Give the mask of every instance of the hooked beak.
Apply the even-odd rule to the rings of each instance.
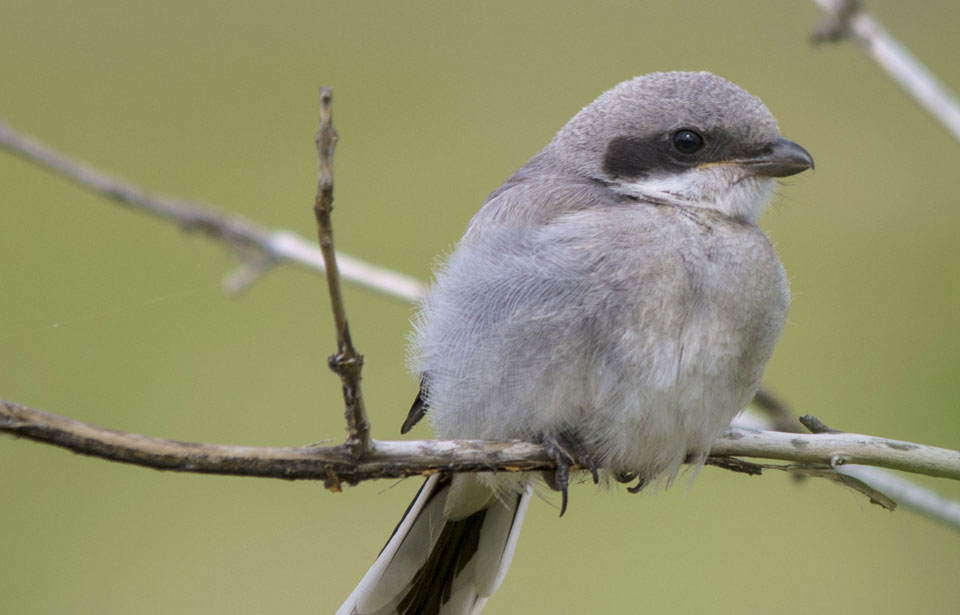
[[[751,175],[766,177],[787,177],[809,169],[814,169],[814,161],[810,154],[799,144],[783,138],[779,138],[765,147],[755,156],[733,160],[732,162],[742,165]]]

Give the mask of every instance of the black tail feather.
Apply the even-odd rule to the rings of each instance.
[[[441,606],[449,600],[453,581],[478,550],[480,535],[487,509],[483,509],[464,519],[456,521],[447,521],[428,559],[415,575],[409,592],[398,605],[398,612],[403,615],[420,615],[434,613],[439,613]]]

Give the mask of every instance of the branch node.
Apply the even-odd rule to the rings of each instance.
[[[349,355],[345,353],[338,353],[329,356],[327,361],[329,369],[338,375],[351,374],[355,373],[358,378],[364,363],[364,356],[360,354]]]
[[[840,466],[844,465],[848,463],[849,459],[846,455],[837,454],[830,456],[830,464],[834,469]]]
[[[851,35],[850,23],[853,17],[861,10],[862,6],[860,0],[835,0],[827,16],[814,29],[811,34],[811,42],[817,44],[828,42],[838,42]]]

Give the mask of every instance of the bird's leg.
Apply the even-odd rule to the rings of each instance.
[[[548,486],[555,491],[560,491],[562,496],[560,516],[564,515],[568,501],[569,470],[572,465],[590,471],[595,484],[599,482],[598,468],[595,462],[579,439],[566,432],[562,432],[554,436],[541,435],[541,442],[549,456],[553,459],[557,466],[556,471],[545,471],[541,474]]]

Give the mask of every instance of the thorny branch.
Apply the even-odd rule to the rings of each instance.
[[[338,135],[333,125],[332,112],[332,89],[324,86],[320,92],[320,124],[315,140],[319,159],[318,184],[314,207],[319,243],[323,256],[336,333],[338,353],[328,358],[328,365],[341,379],[348,433],[346,444],[356,459],[364,457],[371,447],[369,427],[360,385],[363,357],[354,348],[350,334],[341,288],[334,243],[331,216],[333,208],[333,162]]]

